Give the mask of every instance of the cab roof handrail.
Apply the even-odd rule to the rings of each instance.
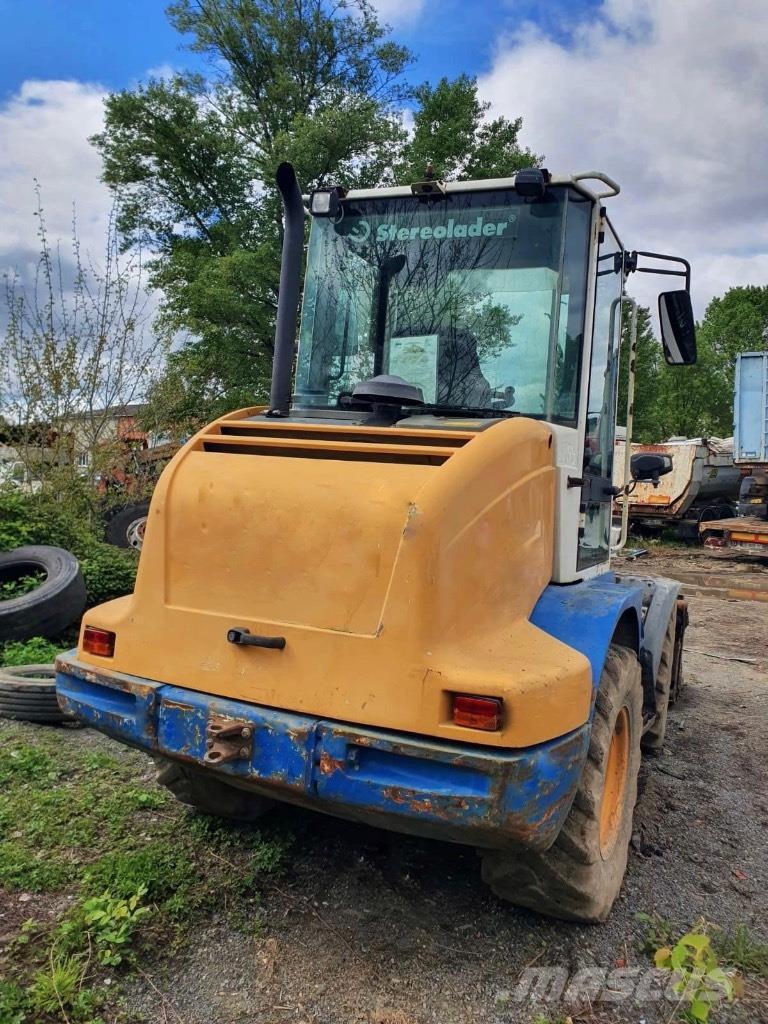
[[[608,175],[603,172],[597,171],[587,171],[577,173],[571,176],[573,181],[590,180],[598,180],[609,186],[609,191],[604,191],[595,193],[596,199],[602,199],[617,196],[620,192],[620,187],[618,183]]]

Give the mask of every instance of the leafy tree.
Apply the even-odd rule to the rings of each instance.
[[[330,11],[322,0],[180,0],[168,9],[177,30],[191,36],[191,47],[211,57],[214,75],[178,77],[110,96],[106,102],[105,130],[93,140],[103,156],[104,179],[121,196],[122,210],[119,225],[129,241],[148,243],[158,255],[150,266],[151,282],[165,295],[158,327],[167,336],[191,335],[169,357],[168,374],[154,392],[154,425],[187,429],[212,415],[263,396],[269,375],[282,234],[280,205],[272,184],[278,163],[291,159],[305,188],[317,187],[331,177],[351,185],[384,179],[393,151],[405,138],[397,107],[406,96],[398,81],[411,56],[389,39],[366,0],[351,0]]]
[[[683,370],[664,366],[660,379],[658,403],[658,416],[663,429],[669,434],[683,434],[687,436],[731,436],[733,429],[733,395],[735,358],[738,353],[746,351],[762,351],[768,348],[768,286],[741,286],[730,289],[724,296],[714,298],[707,307],[704,318],[697,331],[698,359],[696,366]]]
[[[401,112],[414,95],[402,82],[411,54],[389,38],[368,0],[179,0],[168,9],[171,21],[211,63],[211,75],[179,76],[108,97],[104,131],[93,140],[103,156],[104,179],[122,199],[119,225],[129,242],[140,241],[158,254],[150,266],[151,283],[164,295],[158,328],[175,342],[165,376],[151,392],[151,426],[183,433],[219,413],[263,398],[268,391],[282,238],[281,208],[272,182],[279,162],[290,159],[305,190],[336,180],[351,188],[423,178],[427,158],[440,164],[441,173],[452,176],[507,174],[537,159],[516,144],[521,121],[484,121],[487,107],[478,100],[475,80],[465,77],[415,89],[415,130],[409,140]]]
[[[522,117],[511,121],[502,117],[487,121],[486,116],[491,104],[481,102],[477,96],[477,80],[464,74],[452,81],[444,77],[435,86],[425,83],[414,91],[418,106],[415,111],[413,136],[404,149],[402,161],[398,168],[398,178],[402,181],[421,180],[430,164],[436,177],[450,179],[477,179],[509,176],[519,169],[539,164],[542,158],[519,146],[518,138],[522,125]]]
[[[768,346],[768,286],[741,286],[730,289],[724,296],[712,299],[697,330],[698,360],[694,367],[670,367],[665,363],[660,345],[654,338],[648,309],[641,307],[638,312],[638,348],[636,372],[634,439],[644,443],[653,443],[675,436],[730,436],[733,430],[733,395],[735,358],[741,352],[766,350]],[[624,320],[619,384],[618,423],[625,420],[629,315]]]
[[[637,320],[637,351],[635,369],[633,440],[642,443],[652,443],[660,441],[662,428],[659,418],[659,379],[663,357],[660,345],[653,334],[650,311],[647,307],[639,306]],[[627,394],[631,318],[629,308],[623,306],[622,338],[620,358],[617,412],[617,423],[626,424]]]

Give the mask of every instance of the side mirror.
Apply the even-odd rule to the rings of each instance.
[[[637,482],[652,482],[656,487],[660,476],[670,473],[673,468],[672,456],[668,455],[650,452],[651,453],[638,453],[631,456],[630,465],[630,472],[633,480]]]
[[[695,364],[697,357],[695,325],[690,295],[686,289],[662,293],[659,297],[659,314],[664,354],[666,362],[671,365],[690,365]]]

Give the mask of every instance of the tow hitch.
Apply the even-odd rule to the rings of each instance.
[[[206,748],[204,759],[207,764],[216,765],[232,761],[251,758],[253,750],[253,729],[249,722],[243,721],[237,721],[219,716],[211,716],[206,727]]]

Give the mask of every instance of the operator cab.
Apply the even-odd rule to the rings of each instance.
[[[618,193],[618,186],[600,173],[558,179],[537,168],[512,178],[477,182],[424,182],[413,186],[348,192],[340,188],[318,190],[309,199],[311,226],[291,418],[401,426],[423,427],[481,429],[511,415],[543,420],[552,425],[558,479],[554,581],[567,582],[604,571],[609,558],[614,440],[622,298],[626,273],[637,268],[638,253],[626,253],[607,216],[602,200]],[[660,313],[667,360],[682,363],[696,358],[688,288],[662,296]],[[594,192],[585,185],[588,178],[609,186]],[[661,271],[690,278],[686,263],[685,269]],[[273,387],[273,414],[286,415],[289,409],[276,407]]]
[[[297,409],[349,409],[356,385],[383,374],[400,377],[421,390],[423,411],[451,417],[521,415],[576,425],[579,359],[583,340],[591,202],[572,187],[552,187],[543,203],[518,195],[513,188],[457,191],[447,191],[427,198],[410,194],[357,199],[354,193],[340,203],[336,217],[313,217],[305,286],[294,404]]]

